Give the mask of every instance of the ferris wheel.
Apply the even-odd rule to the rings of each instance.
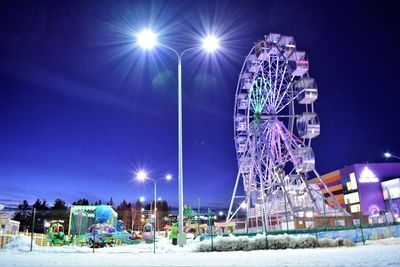
[[[273,216],[278,219],[285,215],[296,217],[306,210],[311,210],[315,213],[321,212],[323,206],[345,212],[335,197],[321,178],[315,168],[315,157],[311,145],[311,141],[320,134],[320,123],[313,103],[318,99],[318,90],[315,80],[309,76],[309,62],[305,52],[297,51],[294,37],[271,33],[262,40],[257,42],[250,51],[245,60],[239,76],[236,92],[234,114],[234,138],[239,169],[226,221],[232,220],[239,209],[244,209],[246,213],[246,228],[250,214],[261,219],[267,230]],[[308,183],[307,179],[310,173],[319,179],[321,188]],[[240,179],[243,183],[243,192],[241,196],[238,188]],[[240,204],[234,206],[238,199]],[[323,193],[322,188],[328,195]]]

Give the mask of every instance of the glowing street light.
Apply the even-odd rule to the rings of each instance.
[[[145,201],[145,197],[143,196],[142,195],[139,199],[140,202],[144,202]]]
[[[143,31],[138,34],[137,35],[137,43],[144,49],[152,49],[157,43],[157,36],[155,33],[148,29],[144,29]]]
[[[187,52],[194,50],[202,49],[208,52],[213,52],[219,48],[219,42],[217,37],[213,36],[206,36],[202,42],[202,46],[196,46],[188,48],[180,52],[177,50],[161,43],[157,42],[157,36],[158,35],[147,29],[137,35],[137,41],[139,45],[145,49],[150,49],[156,46],[156,45],[162,47],[171,51],[177,56],[178,66],[178,201],[179,216],[178,227],[178,243],[181,247],[185,244],[186,240],[185,235],[183,231],[183,159],[182,124],[182,64],[181,64],[183,55]]]
[[[203,43],[202,48],[208,52],[213,52],[219,48],[219,41],[217,37],[213,36],[208,36],[203,39]]]
[[[157,218],[156,214],[157,208],[156,203],[157,205],[157,182],[161,180],[168,180],[168,181],[172,179],[172,175],[169,174],[162,178],[156,179],[149,177],[145,171],[142,170],[136,173],[136,179],[143,182],[144,181],[149,180],[153,182],[154,184],[154,243],[155,241],[155,237],[157,226]],[[155,249],[154,252],[155,254]]]
[[[400,160],[400,157],[392,154],[389,152],[385,152],[384,155],[386,158],[394,158]]]
[[[147,173],[143,171],[139,171],[136,176],[136,179],[140,181],[145,181],[147,178]]]

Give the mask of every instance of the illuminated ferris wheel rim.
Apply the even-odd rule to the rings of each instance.
[[[298,140],[300,145],[304,145],[307,138],[309,147],[310,140],[319,134],[319,122],[316,113],[312,112],[311,116],[315,116],[318,124],[318,133],[311,136],[304,136],[300,138],[293,133],[294,121],[310,115],[309,111],[305,114],[295,114],[293,102],[301,92],[299,91],[295,92],[291,91],[291,96],[288,95],[288,90],[292,88],[297,74],[302,77],[308,74],[308,61],[304,52],[298,52],[293,37],[276,34],[266,35],[263,49],[273,51],[267,57],[263,51],[257,55],[257,46],[264,41],[260,41],[253,46],[246,57],[239,76],[236,91],[234,113],[234,140],[243,142],[243,137],[249,138],[254,135],[253,130],[251,126],[255,119],[261,121],[261,126],[270,121],[285,119],[290,119],[293,125],[286,125],[294,139]],[[279,95],[273,101],[268,102],[268,96],[265,99],[264,108],[258,113],[252,112],[252,104],[251,93],[254,92],[254,84],[261,78],[269,88],[264,88],[268,95]],[[283,66],[283,77],[278,80],[278,68],[275,68],[276,72],[275,75],[271,75],[271,70],[269,76],[262,72],[266,62],[269,67],[274,63]],[[306,67],[302,73],[296,69],[292,71],[288,70],[288,60],[298,59]],[[310,110],[314,111],[313,103],[317,97],[316,85],[313,79],[307,77],[315,86],[315,94],[304,103],[311,106]],[[244,111],[240,112],[241,107],[239,101],[246,96],[249,101]],[[243,149],[239,149],[236,145],[237,156],[238,160],[243,156]],[[290,105],[288,114],[283,114],[283,110]],[[283,44],[287,49],[283,51],[278,48]],[[238,121],[241,121],[241,127],[237,127]],[[279,89],[277,89],[277,80],[279,83]],[[281,108],[276,103],[283,104]],[[269,111],[264,109],[266,107],[271,109]],[[281,87],[284,81],[284,88]],[[269,45],[265,45],[269,40]],[[270,107],[274,104],[273,108]]]
[[[336,198],[321,179],[315,168],[315,157],[311,145],[311,140],[319,135],[320,129],[318,117],[314,109],[314,102],[318,97],[318,90],[314,79],[309,77],[308,72],[309,66],[307,57],[305,52],[297,51],[295,42],[293,37],[272,33],[265,36],[264,40],[258,41],[250,50],[241,68],[236,89],[234,111],[234,138],[239,170],[231,200],[227,221],[231,220],[237,211],[231,214],[233,203],[237,198],[245,198],[239,206],[245,206],[247,215],[252,205],[256,203],[262,203],[261,208],[263,215],[264,225],[271,211],[274,215],[281,211],[283,201],[293,215],[300,210],[296,199],[292,199],[293,195],[300,196],[300,190],[307,191],[308,200],[315,211],[319,209],[315,197],[316,189],[307,183],[307,173],[312,172],[318,177],[336,207],[340,208]],[[245,196],[237,196],[238,182],[242,178]],[[317,195],[324,198],[321,190]]]

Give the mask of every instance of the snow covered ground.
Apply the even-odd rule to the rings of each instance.
[[[152,254],[153,244],[144,244],[98,249],[92,254],[92,249],[84,247],[34,247],[34,252],[29,252],[30,241],[25,237],[18,237],[8,248],[0,253],[0,266],[4,267],[13,266],[93,266],[353,266],[400,266],[400,238],[371,241],[367,241],[367,245],[358,244],[352,247],[323,248],[307,249],[268,250],[252,251],[197,253],[191,251],[198,245],[198,241],[191,241],[189,245],[183,248],[170,245],[169,240],[161,240],[157,243],[156,254]]]

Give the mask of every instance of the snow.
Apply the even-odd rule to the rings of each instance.
[[[199,253],[193,252],[200,242],[193,240],[188,240],[188,245],[183,248],[171,245],[168,239],[160,238],[156,248],[156,254],[153,254],[153,244],[144,244],[98,249],[93,253],[91,248],[67,246],[61,247],[39,247],[34,245],[33,252],[29,252],[30,239],[23,236],[17,236],[7,247],[4,251],[0,252],[0,266],[4,267],[13,266],[28,266],[32,267],[39,266],[353,266],[400,266],[400,238],[394,238],[367,242],[365,246],[361,244],[351,247],[319,248],[307,249],[263,250],[251,251],[219,252]]]

